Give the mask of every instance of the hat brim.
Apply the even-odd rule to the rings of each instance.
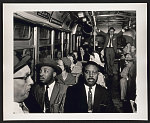
[[[84,68],[85,67],[90,64],[93,65],[97,66],[99,70],[99,72],[103,73],[101,74],[106,74],[104,67],[103,67],[95,62],[93,61],[88,61],[88,62],[84,64]]]
[[[36,65],[37,68],[41,68],[43,66],[47,66],[52,67],[57,74],[58,75],[62,73],[62,71],[60,67],[52,64],[50,63],[40,63]]]

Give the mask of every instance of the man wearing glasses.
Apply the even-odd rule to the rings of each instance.
[[[20,60],[19,59],[15,54],[14,59],[14,105],[13,109],[14,108],[13,112],[14,114],[19,113],[29,113],[29,111],[27,107],[25,106],[24,101],[27,97],[28,97],[31,86],[33,83],[33,81],[30,75],[31,75],[31,71],[28,65],[28,61],[29,62],[31,57],[30,56],[26,56]]]
[[[66,95],[65,103],[64,108],[64,112],[69,113],[110,113],[117,112],[116,108],[115,108],[113,103],[111,97],[106,89],[100,85],[96,84],[96,83],[98,79],[98,72],[103,72],[102,68],[96,63],[92,61],[88,61],[83,67],[83,75],[82,77],[80,76],[76,85],[68,87]]]

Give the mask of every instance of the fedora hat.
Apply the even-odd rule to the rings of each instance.
[[[103,74],[105,74],[105,70],[104,67],[103,67],[95,62],[93,61],[88,61],[88,62],[84,64],[83,69],[84,72],[86,66],[89,65],[94,65],[99,69],[97,70]]]
[[[47,66],[52,67],[57,74],[61,74],[62,71],[57,62],[50,58],[45,58],[36,65],[37,69],[42,67],[43,66]]]
[[[14,57],[14,73],[15,73],[26,65],[28,65],[29,61],[31,60],[31,56],[28,55],[24,57],[21,59],[19,59],[15,54]]]

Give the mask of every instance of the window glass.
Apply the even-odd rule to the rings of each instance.
[[[15,23],[14,28],[14,39],[29,39],[30,37],[31,32],[29,31],[31,31],[31,27],[29,25],[21,23]]]
[[[50,57],[51,59],[51,47],[49,46],[42,46],[44,47],[39,47],[39,61],[41,61],[45,58],[46,58]]]
[[[40,28],[40,39],[49,39],[49,30],[44,28]]]
[[[56,30],[55,32],[55,36],[54,49],[54,59],[59,59],[61,52],[61,32]]]

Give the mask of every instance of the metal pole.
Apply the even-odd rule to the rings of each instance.
[[[72,44],[73,40],[73,35],[74,34],[70,33],[70,48],[69,46],[70,50],[68,51],[72,52],[72,49],[73,45],[72,47],[73,42]]]
[[[63,46],[64,40],[63,42],[64,38],[64,34],[65,33],[61,32],[61,46],[62,56],[63,58],[63,49],[64,51]]]
[[[39,60],[38,47],[38,33],[37,35],[38,31],[38,27],[34,27],[34,40],[35,54],[34,55],[35,59],[35,63],[36,65]]]
[[[52,60],[54,57],[54,44],[55,32],[53,29],[51,32],[51,50]]]
[[[35,65],[38,63],[39,59],[39,53],[38,40],[38,27],[34,27],[34,44],[35,52],[34,53]],[[36,82],[37,78],[37,74],[34,70],[35,77],[34,75],[34,79]]]
[[[95,45],[96,33],[96,19],[93,11],[92,10],[92,14],[94,22],[94,30],[93,34],[94,38],[93,40],[94,44],[94,52],[95,50]]]
[[[94,25],[94,30],[93,34],[94,38],[93,41],[94,39],[94,50],[95,52],[95,48],[96,42],[95,44],[96,34],[96,30],[95,29],[96,27]]]
[[[71,34],[67,33],[67,56],[69,52],[69,43],[70,39],[69,41],[70,35]]]

